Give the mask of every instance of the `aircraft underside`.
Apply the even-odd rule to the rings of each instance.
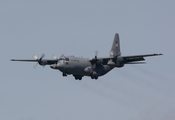
[[[87,76],[91,77],[91,79],[93,79],[97,80],[98,78],[99,77],[104,75],[114,68],[115,67],[113,67],[106,65],[101,65],[97,67],[96,68],[96,69],[91,72],[89,70],[88,72],[84,70],[87,68],[87,67],[80,69],[81,65],[79,68],[79,69],[74,68],[74,69],[71,70],[69,67],[66,71],[66,69],[56,69],[59,70],[62,72],[62,76],[65,77],[68,75],[73,75],[76,81],[77,80],[82,80],[82,77]],[[93,67],[92,65],[91,67]]]

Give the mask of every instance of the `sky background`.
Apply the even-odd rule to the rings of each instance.
[[[145,1],[137,0],[130,1],[118,0],[97,0],[93,1],[89,0],[73,0],[75,1],[67,0],[34,0],[36,1],[18,0],[14,1],[10,0],[0,0],[0,53],[1,57],[0,68],[0,120],[71,120],[128,120],[175,120],[175,57],[174,53],[175,49],[175,4],[174,0],[149,0]],[[88,77],[83,77],[83,81],[78,81],[74,80],[73,76],[62,77],[62,73],[56,70],[52,70],[49,66],[33,68],[36,63],[30,63],[10,62],[11,58],[31,59],[34,54],[40,57],[43,52],[49,60],[54,54],[59,58],[62,54],[87,57],[94,57],[95,51],[99,51],[98,57],[109,56],[109,52],[111,48],[113,39],[116,32],[120,34],[120,44],[122,55],[132,55],[158,53],[163,53],[163,56],[146,58],[147,64],[141,65],[126,65],[122,68],[116,68],[106,75],[101,77],[97,80],[92,80]]]

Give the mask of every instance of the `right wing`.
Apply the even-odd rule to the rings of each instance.
[[[53,59],[55,60],[51,59],[52,60],[44,59],[39,59],[35,60],[31,59],[11,59],[11,61],[15,61],[26,62],[37,62],[41,65],[50,65],[55,64],[60,60],[58,59]]]
[[[12,59],[9,61],[15,61],[28,62],[38,62],[38,60],[28,59]]]

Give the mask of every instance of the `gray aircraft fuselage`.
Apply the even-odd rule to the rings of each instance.
[[[89,59],[71,56],[66,56],[66,59],[62,58],[64,59],[59,60],[57,64],[49,66],[53,69],[57,69],[64,73],[69,74],[73,74],[75,76],[91,76],[91,72],[90,72],[91,70],[89,69],[93,68],[93,66],[89,60]],[[95,70],[93,71],[96,71],[97,75],[100,76],[104,75],[114,68],[114,67],[107,65],[98,65],[94,68]]]

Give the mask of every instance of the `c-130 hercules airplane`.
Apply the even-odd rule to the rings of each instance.
[[[43,59],[45,55],[43,54],[39,59],[36,55],[32,56],[35,58],[33,59],[11,59],[11,61],[15,61],[34,62],[39,62],[35,65],[40,64],[41,66],[50,65],[50,68],[54,69],[59,70],[61,71],[63,76],[71,75],[72,74],[75,78],[77,80],[81,80],[83,76],[89,76],[93,79],[99,79],[97,78],[106,74],[110,71],[116,67],[118,68],[122,67],[126,64],[141,64],[145,62],[139,62],[145,60],[144,57],[155,56],[163,55],[161,53],[155,54],[138,55],[128,56],[121,56],[120,47],[119,35],[117,32],[115,35],[109,57],[99,58],[97,58],[97,51],[94,58],[89,59],[71,56],[66,56],[62,55],[59,59],[55,56],[53,56],[53,59]]]

